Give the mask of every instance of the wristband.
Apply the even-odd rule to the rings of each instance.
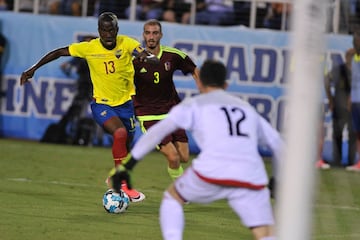
[[[133,157],[131,156],[129,160],[123,165],[127,170],[132,170],[134,167],[138,162],[138,160],[137,160]]]

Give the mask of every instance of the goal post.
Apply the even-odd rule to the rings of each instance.
[[[315,164],[318,156],[322,110],[322,91],[323,87],[325,40],[324,34],[326,26],[326,12],[329,5],[328,0],[295,0],[292,22],[292,30],[290,34],[290,51],[292,55],[292,68],[288,71],[289,81],[287,96],[287,119],[286,129],[284,129],[286,146],[283,156],[283,165],[280,169],[280,174],[276,205],[276,234],[278,240],[306,240],[311,239],[312,219],[312,210],[314,203],[314,191],[316,180]]]

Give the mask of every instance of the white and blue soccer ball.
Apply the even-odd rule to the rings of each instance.
[[[116,213],[116,214],[125,212],[128,208],[130,204],[130,199],[128,195],[122,190],[118,193],[116,192],[112,189],[108,189],[104,194],[102,200],[104,209],[109,213]]]

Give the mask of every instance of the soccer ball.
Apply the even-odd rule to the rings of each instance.
[[[130,204],[130,199],[128,195],[122,190],[121,189],[119,193],[116,193],[113,189],[109,189],[104,193],[102,201],[103,201],[103,208],[109,213],[116,213],[116,214],[125,212]]]

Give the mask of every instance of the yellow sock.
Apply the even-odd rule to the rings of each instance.
[[[183,169],[181,165],[178,169],[172,169],[168,167],[168,172],[171,178],[174,180],[182,175],[184,170]]]
[[[131,158],[131,154],[129,153],[128,152],[127,156],[121,159],[121,164],[123,165],[127,163],[130,159]]]

